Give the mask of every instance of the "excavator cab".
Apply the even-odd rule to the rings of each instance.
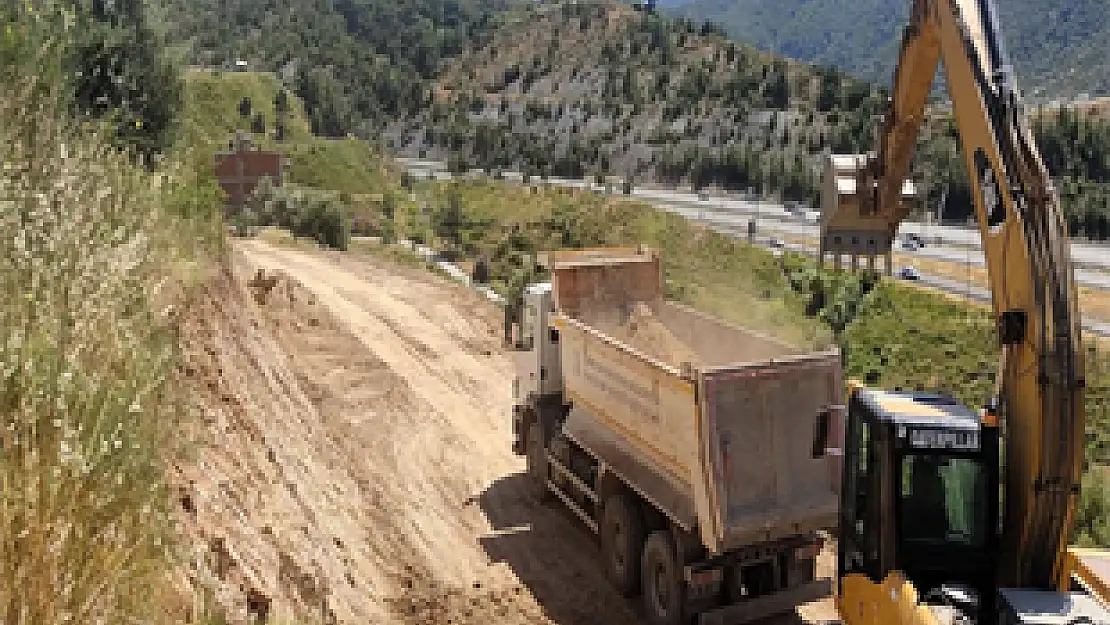
[[[932,595],[931,603],[947,603],[965,614],[994,611],[992,605],[980,605],[979,597],[991,603],[998,549],[999,487],[998,481],[999,443],[998,429],[990,418],[986,419],[950,397],[938,394],[889,392],[858,387],[852,389],[848,404],[838,550],[838,578],[860,574],[879,584],[891,571],[899,571],[925,597]]]

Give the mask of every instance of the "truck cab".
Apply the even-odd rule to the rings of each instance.
[[[891,571],[899,571],[926,597],[939,593],[966,614],[992,607],[979,605],[979,597],[990,601],[998,555],[999,486],[998,481],[999,443],[998,428],[990,411],[975,412],[948,396],[938,394],[890,392],[853,387],[848,404],[838,559],[839,577],[862,575],[879,584]]]
[[[543,403],[559,397],[561,392],[561,372],[558,348],[559,337],[557,329],[550,326],[549,322],[552,311],[552,284],[548,282],[530,284],[524,291],[519,323],[513,329],[513,343],[515,358],[515,376],[513,380],[514,409],[513,414],[514,452],[523,455],[526,433],[523,428],[522,416],[519,408],[534,403]]]

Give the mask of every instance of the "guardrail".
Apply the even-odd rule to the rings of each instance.
[[[474,283],[468,275],[456,264],[436,258],[436,252],[428,246],[404,239],[393,243],[385,243],[378,237],[352,237],[353,240],[364,240],[408,251],[420,258],[435,265],[452,278],[476,291],[495,304],[504,304],[504,298],[487,285]]]

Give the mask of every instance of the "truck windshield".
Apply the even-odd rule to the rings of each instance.
[[[902,539],[907,542],[936,544],[945,543],[980,548],[985,543],[987,518],[986,474],[981,460],[976,458],[948,456],[933,454],[907,454],[902,461],[900,503]]]

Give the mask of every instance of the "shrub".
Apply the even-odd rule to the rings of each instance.
[[[0,254],[6,261],[0,276],[0,505],[0,617],[7,624],[166,622],[168,608],[182,598],[167,574],[172,559],[166,464],[176,456],[184,403],[175,379],[176,343],[166,305],[173,301],[160,289],[178,259],[186,259],[198,232],[184,230],[181,217],[216,217],[204,208],[212,188],[194,188],[188,171],[168,171],[169,179],[159,186],[112,146],[112,137],[102,132],[82,132],[66,116],[72,105],[56,64],[67,44],[61,13],[45,2],[36,2],[34,13],[13,2],[0,10],[7,27],[0,41],[0,227]]]
[[[315,198],[307,201],[298,213],[296,222],[293,229],[294,235],[314,238],[319,244],[342,250],[347,250],[349,242],[349,229],[346,217],[340,205],[329,199]]]
[[[1087,473],[1083,476],[1079,504],[1076,511],[1075,522],[1072,534],[1074,543],[1083,547],[1110,545],[1110,526],[1108,522],[1110,518],[1110,497],[1107,488],[1106,481],[1101,472],[1096,470]]]

